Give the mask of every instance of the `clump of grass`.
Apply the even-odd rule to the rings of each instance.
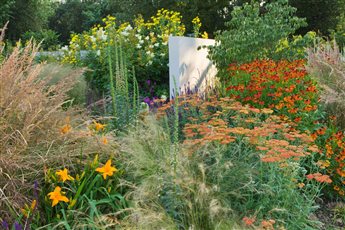
[[[47,85],[52,86],[67,79],[76,74],[76,71],[80,71],[82,70],[77,70],[71,66],[67,65],[63,65],[55,63],[49,63],[43,65],[39,75],[44,81],[48,80]],[[69,105],[70,104],[77,106],[81,106],[85,105],[86,101],[86,93],[88,88],[84,76],[76,76],[73,83],[72,87],[65,93],[70,101]],[[44,79],[48,77],[48,79]]]
[[[159,226],[168,229],[174,229],[178,228],[183,229],[240,229],[235,223],[234,218],[234,214],[230,208],[224,204],[218,193],[218,187],[208,182],[208,168],[202,160],[197,158],[191,157],[183,146],[173,142],[169,132],[164,129],[157,121],[149,117],[143,124],[139,125],[135,131],[131,131],[123,140],[122,151],[120,155],[120,159],[126,172],[127,182],[132,191],[128,193],[128,199],[132,201],[133,205],[132,214],[128,216],[123,224],[141,229],[152,229]]]
[[[20,210],[26,204],[30,204],[33,200],[34,181],[38,182],[38,189],[42,188],[44,176],[48,168],[55,169],[70,165],[71,170],[76,169],[88,155],[98,153],[114,153],[114,146],[110,144],[106,145],[101,143],[100,138],[90,134],[91,131],[86,128],[89,122],[85,121],[82,111],[78,111],[65,105],[70,103],[68,94],[82,74],[82,70],[78,69],[66,71],[66,75],[56,80],[56,75],[48,69],[50,67],[43,64],[34,64],[35,53],[38,49],[37,45],[30,43],[25,47],[16,47],[11,54],[0,63],[0,170],[0,221],[5,220],[12,221],[21,215]]]
[[[330,114],[336,116],[338,125],[345,129],[345,55],[339,48],[335,41],[331,42],[320,43],[313,49],[309,49],[308,54],[308,62],[307,69],[310,74],[319,82],[321,87],[324,89],[321,99],[325,104],[327,109]]]

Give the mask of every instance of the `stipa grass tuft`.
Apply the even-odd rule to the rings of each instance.
[[[345,130],[345,54],[341,52],[338,46],[334,40],[333,42],[329,42],[321,43],[313,49],[309,49],[308,54],[308,60],[307,69],[310,74],[316,79],[324,90],[323,89],[321,100],[326,104],[326,108],[330,113],[336,117],[337,124]]]

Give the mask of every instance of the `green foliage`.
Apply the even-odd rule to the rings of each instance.
[[[113,46],[108,45],[108,51],[107,53],[109,69],[109,81],[110,93],[112,101],[112,109],[114,118],[113,123],[115,129],[123,129],[127,126],[131,124],[137,117],[139,109],[139,93],[138,84],[135,76],[134,67],[131,73],[129,73],[128,67],[124,58],[123,50],[121,40],[115,37]],[[132,95],[130,95],[129,83],[131,83],[132,89],[131,88]],[[114,56],[114,66],[112,59]]]
[[[6,0],[6,1],[1,3],[0,6],[0,27],[4,26],[6,22],[10,19],[11,10],[13,5],[15,2],[15,0]]]
[[[306,18],[308,26],[304,28],[298,30],[299,33],[304,34],[310,31],[315,31],[324,35],[329,35],[329,30],[335,30],[336,26],[340,23],[339,17],[345,10],[345,0],[329,0],[325,1],[315,0],[307,0],[309,1],[301,0],[289,0],[290,4],[297,9],[296,15],[299,17]]]
[[[181,20],[181,15],[177,12],[161,9],[150,20],[146,21],[141,17],[136,18],[132,25],[127,22],[119,24],[115,17],[109,16],[103,19],[104,25],[99,25],[92,28],[92,29],[81,34],[74,34],[71,39],[69,47],[64,50],[65,54],[62,62],[89,67],[92,71],[87,74],[86,78],[92,89],[96,90],[99,95],[107,94],[109,92],[108,63],[106,57],[108,46],[112,44],[116,39],[120,38],[124,52],[124,58],[130,70],[134,66],[138,76],[138,84],[141,88],[147,85],[148,80],[159,87],[163,88],[167,91],[169,79],[168,78],[168,39],[170,35],[182,36],[185,31],[185,27]],[[87,50],[89,54],[82,56],[81,50]]]
[[[306,181],[305,176],[307,172],[300,162],[288,161],[283,168],[279,163],[264,163],[260,161],[261,152],[251,145],[244,137],[238,136],[235,142],[225,145],[217,143],[206,143],[202,146],[198,146],[185,144],[176,146],[178,151],[174,152],[173,143],[168,132],[148,118],[124,139],[124,152],[121,159],[127,172],[126,179],[133,183],[133,191],[130,192],[133,203],[133,216],[138,217],[132,225],[149,227],[159,221],[160,225],[166,225],[172,221],[176,228],[187,229],[193,226],[197,229],[242,229],[233,222],[240,222],[241,217],[248,216],[254,217],[255,221],[254,226],[260,227],[261,220],[274,219],[276,223],[275,227],[285,227],[289,229],[312,228],[317,226],[317,222],[309,219],[310,215],[315,209],[314,202],[320,191],[319,185],[312,181]],[[224,107],[220,108],[222,118],[231,120],[235,116],[240,116],[234,121],[243,122],[245,115],[239,115],[233,109],[227,110],[229,106],[224,103]],[[193,124],[197,126],[196,120],[210,119],[212,115],[195,107],[188,107],[200,112],[199,116],[193,116]],[[304,181],[307,185],[301,190],[297,185],[298,181]],[[277,138],[281,135],[279,130],[277,135],[267,138]],[[240,123],[232,123],[234,128]],[[144,213],[150,213],[147,217]],[[213,125],[209,122],[209,126]]]
[[[24,43],[32,39],[36,42],[39,43],[41,42],[40,47],[44,50],[56,51],[59,47],[59,36],[55,31],[48,29],[44,29],[37,32],[29,31],[28,31],[21,35],[21,39]]]
[[[81,32],[89,29],[93,26],[102,22],[101,19],[107,15],[105,11],[108,1],[101,0],[91,1],[72,0],[68,0],[64,2],[57,3],[56,9],[54,15],[51,16],[49,20],[49,28],[54,30],[60,35],[59,39],[63,44],[67,44],[71,33],[81,33]]]
[[[273,57],[275,55],[277,47],[282,40],[287,38],[291,35],[300,27],[306,25],[304,20],[292,15],[296,12],[296,9],[288,5],[287,0],[280,0],[272,3],[265,4],[261,10],[261,8],[258,2],[253,1],[249,4],[245,4],[241,7],[235,7],[231,13],[232,19],[225,25],[229,26],[227,30],[219,33],[216,37],[217,46],[210,48],[210,57],[215,63],[220,70],[224,70],[229,63],[237,62],[240,63],[249,62],[255,59],[260,59]],[[263,9],[264,13],[260,13]]]
[[[57,224],[64,225],[66,229],[74,229],[76,226],[85,224],[89,225],[92,229],[97,229],[96,227],[92,227],[92,223],[95,222],[99,225],[110,223],[101,217],[106,213],[113,213],[108,217],[119,218],[124,214],[117,214],[117,212],[127,207],[127,202],[123,196],[118,190],[119,185],[118,172],[115,171],[115,175],[107,176],[106,180],[102,177],[102,173],[97,172],[99,165],[98,156],[96,156],[93,162],[76,171],[76,176],[72,176],[66,173],[66,181],[61,180],[64,179],[59,174],[62,170],[55,172],[48,170],[46,178],[46,184],[41,193],[41,204],[44,211],[44,216],[40,217],[48,222],[45,223],[49,226],[53,226]],[[55,191],[58,186],[61,190],[61,195],[66,197],[69,201],[69,202],[60,201],[54,205],[54,196],[48,195],[52,192]],[[81,219],[77,219],[75,215],[81,215]],[[91,220],[91,223],[86,222]]]
[[[7,33],[7,37],[11,40],[14,41],[19,39],[21,35],[27,31],[32,31],[36,32],[47,28],[48,24],[48,19],[54,12],[53,5],[52,1],[48,0],[16,0],[14,4],[11,7],[10,21]]]

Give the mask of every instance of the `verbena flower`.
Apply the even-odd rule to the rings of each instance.
[[[103,178],[106,179],[107,176],[112,176],[114,172],[118,171],[115,167],[111,166],[111,160],[108,160],[104,166],[102,167],[97,168],[96,171],[100,173],[102,173]]]

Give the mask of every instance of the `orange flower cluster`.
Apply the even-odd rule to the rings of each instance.
[[[251,63],[239,65],[231,64],[228,69],[229,74],[227,92],[230,97],[235,98],[243,103],[246,103],[258,108],[266,107],[274,110],[276,114],[283,115],[297,123],[302,130],[308,129],[312,131],[320,125],[317,120],[319,119],[317,111],[319,98],[318,89],[304,68],[305,61],[301,60],[290,62],[284,60],[276,62],[271,60],[259,60]],[[341,195],[345,193],[345,139],[343,134],[333,127],[327,127],[325,124],[310,135],[317,145],[310,146],[309,151],[320,154],[315,156],[318,165],[324,172],[331,176],[333,183],[339,190],[334,189]],[[270,154],[270,149],[267,150],[269,157],[263,159],[266,161],[276,161],[281,158],[276,156],[282,149],[274,149],[275,154]],[[283,156],[293,156],[288,148],[283,151]],[[293,137],[289,133],[285,133],[285,138],[292,142]]]
[[[323,175],[320,173],[316,173],[312,174],[309,174],[306,176],[308,180],[312,180],[313,179],[321,183],[332,183],[332,181],[328,175]]]
[[[250,226],[254,224],[256,220],[256,218],[255,217],[249,218],[251,217],[245,217],[247,216],[243,217],[242,221],[243,221],[246,226]]]
[[[275,162],[281,164],[288,161],[297,161],[312,154],[316,160],[315,165],[319,166],[320,170],[326,170],[330,180],[339,188],[338,193],[341,194],[345,193],[344,185],[345,185],[345,143],[344,135],[340,133],[333,134],[323,143],[318,140],[329,132],[325,127],[321,128],[312,133],[298,130],[299,126],[290,120],[288,116],[282,115],[272,115],[273,110],[266,108],[253,108],[248,105],[244,105],[232,98],[224,98],[210,97],[205,100],[200,99],[195,95],[188,95],[179,98],[179,114],[182,118],[185,117],[185,121],[183,130],[184,138],[184,142],[190,149],[191,155],[200,146],[207,144],[230,144],[235,141],[245,139],[257,149],[263,162],[271,163]],[[161,115],[165,114],[175,107],[172,102],[159,109]],[[328,181],[326,176],[313,178],[319,181]],[[302,188],[302,182],[298,187]],[[325,147],[325,154],[322,154]],[[321,125],[316,122],[315,125]],[[333,153],[337,150],[337,154]]]
[[[284,114],[296,122],[300,122],[304,116],[304,112],[309,112],[317,109],[318,96],[316,87],[307,73],[304,67],[305,62],[301,60],[290,62],[284,60],[277,62],[270,60],[260,60],[245,64],[239,65],[231,64],[228,69],[229,77],[227,90],[228,96],[235,98],[243,103],[247,103],[255,107],[260,108],[264,107],[274,109],[281,114]]]
[[[345,137],[344,133],[340,131],[336,132],[332,129],[328,129],[324,126],[315,131],[312,135],[315,141],[319,146],[323,146],[323,151],[319,151],[321,159],[317,163],[321,166],[319,167],[326,169],[328,174],[332,176],[332,179],[334,184],[333,189],[341,195],[344,196],[345,192]]]
[[[188,114],[191,111],[198,111],[199,116],[192,116],[188,118],[189,122],[184,127],[183,131],[185,138],[184,143],[192,148],[209,143],[228,144],[235,141],[238,138],[245,138],[261,152],[261,160],[264,162],[282,162],[288,160],[298,160],[302,157],[309,155],[313,152],[317,152],[318,148],[313,143],[313,139],[309,134],[300,132],[294,128],[294,124],[288,122],[285,117],[280,117],[270,114],[274,111],[266,108],[260,109],[244,106],[239,102],[232,99],[226,98],[217,99],[216,97],[211,97],[206,101],[194,99],[197,96],[187,96],[184,98],[180,98],[179,106],[189,106]],[[166,111],[167,107],[161,110]]]

